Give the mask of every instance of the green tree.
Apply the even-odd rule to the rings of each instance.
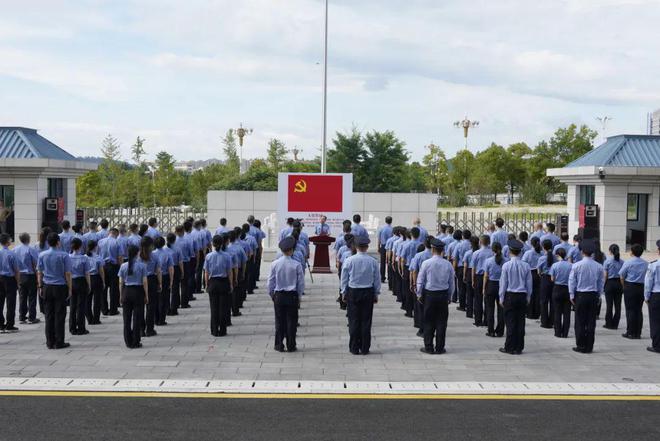
[[[175,161],[173,156],[165,151],[162,151],[156,154],[154,176],[153,183],[154,187],[153,191],[158,205],[163,206],[174,206],[184,203],[185,193],[185,180],[181,173],[177,172],[174,167]]]
[[[367,154],[364,165],[367,172],[365,176],[364,189],[358,191],[383,192],[402,192],[401,184],[406,181],[406,166],[409,158],[403,142],[398,139],[392,131],[380,132],[374,131],[367,133],[364,137],[364,144]]]
[[[99,171],[103,179],[100,182],[99,190],[102,192],[109,191],[105,194],[111,196],[110,204],[114,204],[117,198],[119,178],[122,172],[122,168],[119,162],[121,160],[120,149],[120,144],[117,139],[109,134],[102,140],[101,152],[103,156],[103,163],[99,166]]]
[[[519,192],[522,187],[529,180],[527,171],[529,162],[532,156],[532,149],[524,142],[510,144],[507,150],[509,164],[507,168],[507,185],[509,192],[509,197],[511,201],[514,201],[514,192]]]
[[[427,179],[428,171],[425,166],[422,165],[418,162],[413,162],[407,166],[407,177],[405,186],[404,191],[409,192],[422,193],[427,191],[428,187],[428,181]]]
[[[227,172],[235,174],[239,174],[241,166],[237,148],[237,140],[233,129],[229,129],[226,133],[222,140],[222,149],[228,168]]]
[[[475,158],[477,166],[474,170],[472,178],[472,186],[471,190],[477,193],[482,203],[488,200],[495,203],[497,194],[506,191],[507,176],[509,173],[508,166],[509,160],[509,156],[506,151],[502,146],[493,143],[488,148],[478,153]]]
[[[448,173],[447,160],[444,151],[438,146],[434,144],[430,144],[424,148],[428,151],[423,158],[422,162],[424,166],[424,172],[426,187],[429,190],[436,193],[439,198],[448,180]]]
[[[145,194],[144,189],[149,184],[145,182],[144,176],[146,167],[145,168],[143,159],[146,154],[144,147],[145,138],[144,140],[138,136],[135,143],[131,147],[131,157],[135,165],[133,171],[133,175],[135,180],[133,186],[135,190],[135,202],[136,206],[140,206],[141,194]]]
[[[466,197],[470,189],[471,179],[475,164],[475,156],[468,150],[462,148],[449,163],[449,170],[448,175],[450,187],[456,191],[462,192]]]
[[[288,151],[284,143],[276,138],[272,138],[268,143],[267,156],[268,165],[277,172],[279,172],[284,162],[285,162]]]
[[[365,165],[365,160],[367,155],[361,133],[354,126],[349,133],[344,133],[337,132],[332,142],[334,148],[328,150],[327,155],[327,169],[329,172],[342,173],[353,173],[353,184],[355,191],[362,191],[366,174]]]

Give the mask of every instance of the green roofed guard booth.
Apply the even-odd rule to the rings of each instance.
[[[9,233],[16,241],[18,234],[25,232],[30,233],[33,243],[37,240],[39,232],[46,219],[44,215],[46,199],[56,199],[58,203],[57,212],[59,219],[68,219],[74,223],[76,208],[76,178],[97,168],[96,164],[79,160],[52,142],[38,134],[36,129],[21,127],[0,127],[0,231]]]
[[[655,249],[655,241],[660,238],[660,136],[646,135],[620,135],[607,138],[605,143],[562,168],[548,169],[547,175],[555,178],[567,185],[567,198],[570,234],[576,234],[585,221],[585,208],[597,207],[597,221],[598,233],[603,251],[613,242],[622,247],[637,243],[650,250]]]

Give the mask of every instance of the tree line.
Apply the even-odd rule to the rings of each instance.
[[[391,131],[372,131],[363,133],[355,128],[345,133],[336,133],[327,156],[327,172],[353,173],[355,192],[435,192],[443,203],[454,206],[467,205],[469,195],[477,195],[481,204],[494,203],[498,193],[519,193],[523,203],[544,204],[550,194],[565,191],[563,184],[544,175],[547,168],[562,167],[593,149],[597,132],[584,125],[572,125],[558,129],[549,140],[539,142],[534,148],[523,142],[504,146],[494,143],[475,154],[462,148],[453,158],[447,158],[443,148],[434,144],[427,145],[421,162],[411,160],[405,144]],[[320,157],[305,161],[297,158],[299,149],[291,149],[278,139],[268,140],[265,157],[252,160],[246,171],[241,174],[236,132],[229,129],[219,142],[224,162],[211,165],[191,173],[175,169],[175,158],[166,151],[158,151],[152,164],[146,161],[146,140],[138,137],[131,147],[131,156],[128,161],[120,156],[120,142],[110,134],[101,142],[102,161],[97,170],[89,172],[77,180],[78,204],[85,207],[154,206],[191,205],[195,207],[205,207],[207,190],[243,190],[276,191],[278,172],[320,172]]]

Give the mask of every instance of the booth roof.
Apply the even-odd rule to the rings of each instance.
[[[38,134],[36,129],[20,127],[0,127],[0,158],[5,159],[35,159],[76,160],[76,158],[55,144]]]
[[[618,136],[608,137],[606,142],[593,150],[567,165],[567,168],[590,166],[605,167],[660,167],[660,136],[648,135],[616,135]]]

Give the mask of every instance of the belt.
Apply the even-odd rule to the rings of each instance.
[[[209,278],[211,279],[209,280],[228,280],[228,277],[226,276],[214,276]]]
[[[638,282],[633,282],[625,281],[626,285],[627,284],[638,286],[644,286],[644,283]]]

